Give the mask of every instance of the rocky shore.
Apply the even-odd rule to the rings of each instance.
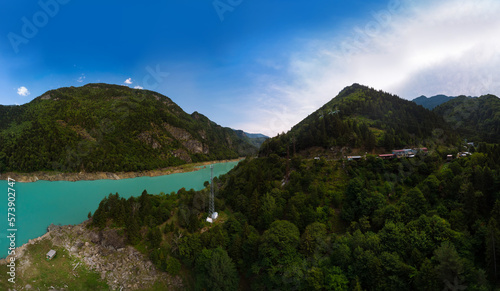
[[[87,228],[88,221],[78,225],[57,226],[51,225],[48,232],[41,237],[31,240],[26,244],[16,249],[16,260],[21,263],[18,268],[18,273],[21,277],[25,272],[32,272],[35,267],[31,263],[33,259],[26,256],[26,248],[43,240],[50,240],[54,246],[64,248],[72,256],[79,259],[90,269],[99,273],[102,280],[105,280],[112,290],[140,290],[151,287],[155,283],[159,282],[170,290],[183,290],[183,280],[178,276],[172,276],[164,272],[157,270],[148,258],[134,248],[125,244],[124,237],[118,234],[117,229],[92,230]],[[0,265],[6,265],[7,259],[0,260]]]
[[[115,173],[109,172],[100,172],[90,173],[84,172],[74,173],[52,172],[42,172],[22,173],[8,172],[0,175],[0,180],[6,180],[10,177],[18,182],[35,182],[39,180],[54,181],[67,181],[96,180],[108,179],[115,180],[139,177],[147,176],[151,177],[167,175],[177,173],[190,172],[199,170],[200,166],[204,166],[216,163],[221,163],[237,161],[241,159],[235,159],[233,160],[226,160],[205,162],[192,164],[188,164],[176,167],[172,167],[160,169],[137,172],[119,172]]]

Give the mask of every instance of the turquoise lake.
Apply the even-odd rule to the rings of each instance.
[[[210,169],[208,165],[207,167],[194,172],[182,173],[153,177],[142,177],[118,180],[103,180],[70,182],[66,181],[39,181],[31,183],[22,183],[16,182],[15,186],[16,200],[16,247],[20,246],[29,240],[43,235],[51,223],[64,225],[73,224],[78,224],[86,220],[89,211],[94,212],[102,199],[110,194],[118,192],[121,197],[139,196],[145,188],[149,194],[157,194],[161,192],[168,194],[182,188],[200,190],[204,188],[203,183],[210,180]],[[9,245],[7,229],[9,229],[7,218],[7,212],[8,182],[0,179],[0,188],[4,198],[0,205],[0,217],[3,217],[3,221],[0,225],[0,258],[6,258]],[[227,173],[239,163],[231,162],[214,164],[214,177]]]

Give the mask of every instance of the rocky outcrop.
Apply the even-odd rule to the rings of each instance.
[[[160,143],[156,140],[153,138],[153,134],[150,132],[148,131],[140,133],[137,137],[138,137],[138,139],[152,147],[153,149],[157,149],[162,147]]]
[[[181,142],[181,143],[190,153],[197,154],[195,153],[209,154],[209,148],[201,142],[193,138],[190,133],[183,129],[172,126],[170,124],[164,123],[163,125],[166,130],[176,139]]]
[[[182,279],[178,276],[172,276],[164,272],[157,270],[148,258],[130,246],[126,246],[124,238],[118,234],[117,229],[107,229],[100,231],[87,229],[88,221],[79,225],[73,226],[50,226],[51,231],[39,238],[31,240],[26,244],[16,250],[16,259],[23,258],[24,263],[19,270],[20,274],[36,266],[28,263],[31,259],[25,256],[25,251],[28,246],[37,243],[42,240],[50,240],[56,246],[66,249],[70,255],[79,258],[88,268],[100,273],[101,279],[106,281],[112,290],[140,290],[151,287],[155,282],[159,282],[169,290],[183,290],[183,284]]]

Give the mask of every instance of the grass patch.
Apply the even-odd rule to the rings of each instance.
[[[101,279],[98,273],[88,269],[79,259],[69,255],[65,249],[53,245],[50,240],[45,239],[28,247],[23,257],[16,260],[17,265],[16,284],[5,281],[0,281],[0,290],[9,290],[9,288],[15,288],[19,290],[27,285],[31,285],[33,290],[47,290],[52,286],[57,289],[74,290],[109,290],[109,286]],[[57,254],[51,261],[46,261],[46,254],[51,249],[56,250]],[[27,267],[21,267],[20,264],[27,264]],[[73,268],[80,263],[74,271]],[[2,269],[7,267],[3,266]]]

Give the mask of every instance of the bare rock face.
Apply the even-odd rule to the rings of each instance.
[[[191,163],[192,161],[191,157],[190,156],[185,150],[181,149],[178,149],[173,152],[173,154],[174,156],[181,159],[182,160],[188,162],[186,163]]]
[[[155,139],[154,140],[153,135],[151,132],[147,131],[145,132],[143,132],[138,135],[138,139],[145,143],[149,145],[154,149],[157,149],[162,147],[160,143]]]
[[[155,282],[162,282],[162,286],[168,286],[166,290],[183,290],[183,284],[182,279],[178,276],[174,277],[157,269],[147,257],[132,247],[126,245],[124,236],[120,236],[116,229],[105,229],[101,231],[91,230],[87,228],[88,221],[79,225],[73,226],[64,226],[54,230],[47,234],[54,244],[65,248],[71,255],[79,258],[91,269],[97,271],[113,290],[142,290],[146,288],[150,288]],[[54,240],[57,236],[58,240]]]
[[[183,129],[172,126],[166,123],[162,124],[166,130],[176,139],[180,141],[183,146],[191,153],[199,153],[208,154],[209,152],[208,146],[206,146],[198,140],[194,139],[190,133]]]

